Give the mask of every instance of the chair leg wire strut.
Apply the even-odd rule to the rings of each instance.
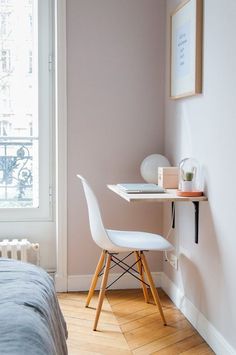
[[[105,292],[108,289],[124,275],[128,273],[140,281],[142,288],[144,296],[145,302],[149,303],[148,286],[150,289],[155,303],[158,307],[163,324],[166,325],[166,320],[162,308],[157,290],[155,286],[143,251],[135,251],[130,253],[126,256],[120,260],[117,256],[118,253],[110,253],[103,249],[93,277],[88,295],[86,301],[86,307],[88,307],[91,299],[94,293],[97,283],[99,277],[103,276],[99,294],[98,303],[93,330],[96,330],[103,303]],[[124,272],[111,283],[107,286],[108,275],[110,270],[116,266],[119,266]],[[124,260],[128,258],[131,254],[134,254],[136,260],[130,267]],[[144,274],[145,272],[149,284],[145,282]],[[137,264],[137,270],[133,268]],[[111,267],[111,262],[114,264]],[[134,273],[138,274],[139,276],[135,275]]]

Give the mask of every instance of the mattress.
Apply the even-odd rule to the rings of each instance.
[[[33,265],[9,259],[4,259],[0,258],[0,353],[6,355],[68,355],[66,343],[67,331],[65,322],[58,303],[52,278],[42,269]]]

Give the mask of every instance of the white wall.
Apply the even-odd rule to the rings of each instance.
[[[177,164],[182,158],[190,156],[197,158],[204,168],[205,178],[205,191],[209,199],[209,203],[202,203],[200,209],[200,222],[199,245],[194,244],[194,224],[193,208],[190,203],[179,206],[177,212],[177,220],[176,237],[180,252],[180,266],[179,271],[175,272],[166,266],[165,271],[169,277],[184,291],[186,296],[236,350],[236,305],[235,301],[236,289],[236,281],[235,272],[236,268],[235,209],[236,187],[235,179],[236,173],[235,157],[236,147],[236,91],[235,87],[236,79],[236,72],[235,68],[236,58],[235,24],[236,12],[236,2],[232,0],[204,0],[204,31],[203,94],[198,97],[189,98],[172,101],[167,97],[166,102],[165,146],[166,154],[171,160],[173,164]],[[167,0],[167,49],[169,41],[169,15],[179,1],[175,0]],[[169,83],[169,66],[167,62],[167,70],[166,83]],[[166,86],[166,98],[170,89]]]
[[[68,113],[68,267],[69,275],[85,275],[93,273],[100,252],[91,239],[84,196],[76,174],[81,173],[89,180],[97,195],[101,205],[106,226],[111,228],[138,229],[154,232],[162,232],[162,209],[160,205],[135,204],[131,205],[117,197],[105,187],[107,183],[141,181],[139,170],[140,163],[148,155],[155,152],[162,152],[164,145],[163,129],[164,125],[164,109],[165,5],[165,0],[68,0],[67,5]],[[157,253],[150,253],[151,269],[156,271],[162,268],[161,255]]]

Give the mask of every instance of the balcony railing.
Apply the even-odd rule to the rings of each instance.
[[[35,187],[35,182],[37,182],[38,163],[38,139],[31,137],[23,137],[17,138],[5,137],[0,139],[0,207],[34,207],[37,193]]]

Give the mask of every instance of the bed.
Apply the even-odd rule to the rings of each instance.
[[[59,307],[52,278],[43,270],[33,265],[24,263],[10,259],[4,259],[0,258],[0,353],[6,355],[68,355],[66,343],[67,332],[65,322]]]

